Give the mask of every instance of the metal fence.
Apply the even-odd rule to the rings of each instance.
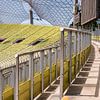
[[[72,79],[72,57],[73,55],[77,55],[81,52],[86,48],[90,46],[91,44],[91,33],[86,31],[76,30],[78,29],[66,28],[61,28],[61,41],[59,44],[42,49],[30,52],[29,52],[22,54],[16,54],[16,64],[15,66],[11,66],[8,68],[0,70],[0,100],[2,100],[3,96],[3,92],[7,86],[8,85],[14,88],[14,100],[19,100],[19,83],[24,82],[28,80],[30,80],[30,86],[31,90],[30,91],[31,95],[31,100],[33,100],[33,94],[34,85],[33,87],[34,81],[34,77],[35,73],[41,73],[42,80],[41,84],[42,88],[42,94],[44,91],[44,71],[48,66],[50,70],[50,85],[52,82],[52,65],[55,64],[56,66],[56,79],[58,76],[57,67],[57,63],[60,61],[60,96],[61,98],[63,95],[63,83],[64,61],[66,58],[70,60],[70,64],[69,69],[70,67],[69,74],[69,83],[71,83]],[[64,36],[64,32],[68,31],[68,36],[66,37]],[[77,65],[79,63],[76,63],[76,67]],[[78,58],[75,59],[78,60]]]

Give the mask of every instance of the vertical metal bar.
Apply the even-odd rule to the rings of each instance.
[[[69,82],[71,85],[72,77],[72,31],[69,31],[68,36],[68,41],[69,53],[70,66],[69,67]]]
[[[26,79],[26,66],[27,65],[23,64],[23,69],[22,78],[24,82]]]
[[[83,45],[84,50],[85,48],[85,33],[83,33],[83,42],[84,40]]]
[[[81,47],[82,47],[81,43],[82,41],[81,40],[82,36],[81,38],[82,34],[81,36],[82,33],[81,32],[79,33],[80,37],[80,51],[79,49],[80,53],[80,69],[82,65],[81,64]]]
[[[81,51],[81,32],[79,33],[80,37],[80,53]]]
[[[33,53],[30,53],[29,56],[29,74],[30,86],[30,90],[31,98],[29,99],[33,100],[33,83],[34,79],[33,81],[34,76],[33,69],[34,69],[33,66],[34,68],[33,64],[34,66],[33,61],[33,57],[34,57]]]
[[[30,24],[33,24],[33,12],[30,8],[30,12],[29,10],[30,14]]]
[[[49,52],[48,56],[48,60],[50,69],[50,85],[52,81],[52,49],[50,47],[48,54]]]
[[[13,67],[12,70],[12,86],[14,89],[14,100],[17,100],[15,99],[16,97],[16,92],[15,94],[16,90],[16,87],[15,89],[16,85],[16,67]]]
[[[85,38],[84,36],[85,40],[85,50],[87,46],[86,37],[86,32],[85,34]]]
[[[15,98],[13,99],[18,100],[19,100],[19,57],[20,56],[16,55],[16,78],[15,91]]]
[[[76,76],[78,64],[77,59],[77,32],[75,32],[75,49],[76,61],[76,65],[75,72],[75,76]]]
[[[55,58],[56,70],[56,80],[58,76],[58,67],[57,63],[58,59],[58,51],[56,47],[55,50]]]
[[[65,30],[61,29],[61,47],[60,45],[61,49],[61,53],[60,64],[61,64],[60,67],[60,100],[61,100],[61,99],[63,95],[63,74],[64,70],[63,72],[64,68],[64,31]]]
[[[86,39],[85,34],[87,33],[84,33],[84,51],[86,48]],[[84,54],[85,62],[86,60],[86,52],[85,50]]]
[[[64,42],[64,61],[66,58],[66,44]]]
[[[90,44],[91,46],[92,38],[92,34],[90,34]]]
[[[4,99],[2,98],[3,90],[3,86],[2,82],[3,80],[2,71],[0,69],[0,100]]]
[[[31,7],[29,11],[30,13],[30,24],[33,24],[33,16],[32,5],[32,0],[30,0],[30,7]]]
[[[79,53],[79,33],[77,33],[78,39],[78,55]]]
[[[81,33],[81,49],[83,52],[83,33]]]
[[[42,94],[44,91],[44,52],[43,49],[40,53],[40,69],[42,76]]]
[[[81,35],[80,34],[82,33],[78,32],[78,54],[82,53],[81,52]],[[80,69],[81,63],[81,56],[79,54],[79,58],[77,59],[79,59],[79,63],[78,70]]]
[[[87,34],[87,40],[86,38],[87,42],[87,46],[89,46],[89,34]]]
[[[15,67],[12,68],[12,72],[11,79],[12,77],[11,82],[13,89],[15,86],[15,81],[14,81],[16,77],[15,74],[16,70],[15,72]]]
[[[22,72],[23,68],[22,70],[22,64],[19,69],[19,81],[22,81]]]

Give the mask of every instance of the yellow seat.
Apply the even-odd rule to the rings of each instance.
[[[64,100],[69,100],[69,97],[65,96],[61,99]]]

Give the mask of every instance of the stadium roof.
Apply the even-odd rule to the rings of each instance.
[[[72,18],[73,6],[73,0],[32,0],[32,2],[30,5],[30,0],[1,0],[0,3],[0,23],[23,23],[24,21],[29,19],[29,13],[30,12],[26,11],[25,6],[26,8],[28,7],[24,5],[26,1],[33,9],[34,14],[33,12],[33,14],[34,18],[38,18],[43,19],[47,21],[53,25],[66,26],[67,26]]]

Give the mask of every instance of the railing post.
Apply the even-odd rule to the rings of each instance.
[[[0,69],[0,100],[3,100],[3,85],[2,81],[3,81],[2,71]]]
[[[78,54],[80,55],[81,49],[81,34],[82,33],[78,32]],[[81,66],[80,62],[81,64],[80,57],[82,56],[79,56],[78,61],[79,59],[79,63],[78,70],[80,69],[80,64]]]
[[[69,82],[71,85],[72,77],[72,31],[69,31],[68,34],[68,42],[69,54],[69,59],[70,63],[69,68]]]
[[[86,33],[85,34],[85,50],[87,46],[87,44]]]
[[[86,32],[86,45],[87,43],[86,48],[88,45],[88,34]]]
[[[83,33],[81,33],[81,51],[83,51]]]
[[[11,82],[13,89],[15,86],[15,81],[16,77],[15,74],[16,70],[15,72],[15,67],[12,68],[12,72],[11,79],[12,77]]]
[[[63,95],[63,76],[64,64],[64,31],[62,27],[61,32],[61,47],[60,45],[61,49],[61,53],[60,64],[60,100],[61,100],[61,99]]]
[[[80,50],[79,48],[80,54],[80,68],[78,69],[80,69],[82,65],[81,64],[81,51],[82,47],[81,42],[81,38],[82,34],[81,36],[82,33],[81,32],[79,33],[80,37],[79,35],[80,41],[80,48],[79,46]]]
[[[50,70],[50,85],[52,81],[52,49],[50,47],[48,54],[48,58]]]
[[[66,58],[66,44],[64,42],[64,61]]]
[[[84,49],[86,49],[86,33],[84,33]]]
[[[58,76],[58,67],[57,63],[58,59],[58,51],[56,47],[55,50],[55,58],[56,70],[56,80]]]
[[[26,79],[26,65],[24,63],[23,66],[24,64],[23,69],[22,78],[24,82]]]
[[[20,56],[16,55],[16,77],[15,81],[16,79],[15,87],[15,91],[14,94],[15,92],[15,96],[14,100],[19,100],[19,57]]]
[[[33,84],[34,80],[34,66],[33,59],[34,61],[33,57],[34,59],[34,55],[35,54],[31,53],[29,55],[29,74],[30,86],[30,95],[31,93],[30,97],[31,95],[30,99],[33,100],[33,86],[34,82]]]
[[[89,34],[87,34],[87,40],[86,38],[87,42],[87,46],[89,46]]]
[[[92,34],[90,34],[90,44],[91,46],[92,38]]]
[[[42,76],[42,94],[44,91],[44,50],[43,50],[41,51],[40,52],[40,69]]]
[[[75,32],[75,49],[76,61],[75,73],[75,77],[76,76],[78,63],[77,60],[77,32]]]

